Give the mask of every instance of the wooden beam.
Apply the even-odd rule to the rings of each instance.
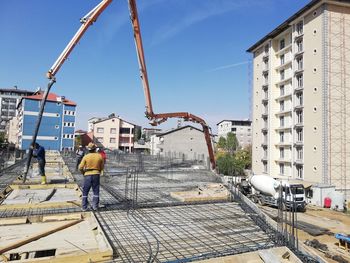
[[[77,224],[83,221],[83,219],[79,219],[81,220],[76,220],[63,225],[47,231],[40,233],[30,237],[24,239],[9,245],[0,249],[0,255],[4,253],[13,249],[17,248],[34,241],[54,233],[72,226]]]

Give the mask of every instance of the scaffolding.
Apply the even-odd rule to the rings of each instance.
[[[350,193],[350,165],[349,161],[350,153],[350,134],[348,134],[350,130],[350,108],[348,107],[350,100],[350,71],[350,20],[349,16],[343,12],[336,12],[329,9],[326,14],[326,20],[328,25],[325,29],[328,35],[325,41],[325,66],[327,67],[325,70],[326,91],[327,99],[325,107],[327,120],[324,120],[326,124],[325,128],[328,153],[325,159],[327,163],[325,167],[323,182],[330,184],[335,185],[338,190],[342,192],[348,197]]]

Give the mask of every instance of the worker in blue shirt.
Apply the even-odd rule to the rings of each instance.
[[[45,148],[37,143],[35,143],[33,150],[33,156],[37,159],[39,168],[39,170],[41,177],[41,184],[46,184],[45,166],[46,162],[45,155]]]

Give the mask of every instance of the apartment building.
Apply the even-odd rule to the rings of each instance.
[[[127,152],[133,152],[134,146],[134,130],[136,125],[121,119],[120,117],[112,114],[107,118],[103,118],[100,120],[93,122],[93,141],[98,145],[102,147],[111,149],[112,150],[118,149]]]
[[[335,185],[337,189],[350,196],[350,162],[349,158],[350,144],[350,107],[347,107],[350,94],[350,26],[350,1],[337,1],[313,0],[308,4],[248,49],[253,55],[253,91],[252,95],[253,103],[253,158],[252,169],[255,174],[264,173],[279,176]]]
[[[170,130],[166,132],[152,136],[152,137],[156,137],[159,139],[151,138],[151,144],[154,143],[157,145],[151,145],[151,153],[155,154],[159,154],[163,156],[182,158],[186,160],[198,160],[203,161],[204,164],[209,165],[208,156],[209,158],[208,149],[206,144],[205,137],[203,131],[197,128],[190,125],[185,126]]]
[[[65,149],[72,150],[74,147],[74,137],[76,108],[76,103],[67,99],[63,96],[59,96],[53,93],[49,93],[47,99],[37,138],[37,142],[48,150],[58,150],[60,151]],[[28,149],[33,137],[40,108],[41,101],[45,92],[39,91],[32,95],[23,97],[19,103],[18,108],[18,142],[19,148],[24,150]]]
[[[9,120],[16,116],[17,116],[16,107],[22,97],[25,96],[31,95],[35,92],[31,91],[17,89],[16,85],[14,88],[6,89],[0,89],[0,132],[5,132],[6,125],[9,125]]]
[[[249,120],[223,120],[216,124],[218,125],[217,126],[218,134],[218,138],[223,137],[227,138],[226,137],[229,132],[231,132],[235,134],[238,141],[239,145],[240,148],[244,148],[250,146],[252,143],[252,134],[251,123],[253,123]]]

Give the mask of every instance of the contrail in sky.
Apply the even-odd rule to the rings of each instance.
[[[235,67],[242,65],[247,64],[250,62],[248,61],[244,61],[236,63],[223,66],[211,69],[206,72],[212,72],[221,70]]]

